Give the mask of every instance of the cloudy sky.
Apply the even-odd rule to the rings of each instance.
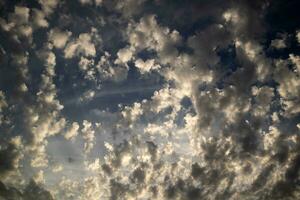
[[[291,0],[122,0],[0,0],[0,200],[142,200],[163,199],[182,200],[265,200],[282,199],[287,200],[300,199],[300,33],[299,0]]]

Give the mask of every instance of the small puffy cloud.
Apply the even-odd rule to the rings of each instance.
[[[2,21],[1,25],[6,31],[10,31],[12,35],[16,35],[19,37],[26,37],[28,38],[28,42],[31,43],[32,39],[31,37],[33,32],[33,28],[30,24],[29,20],[30,16],[30,9],[26,7],[19,6],[15,6],[14,12],[9,14],[8,18],[8,22]]]
[[[159,65],[155,65],[155,60],[153,59],[149,59],[145,61],[144,61],[141,59],[137,59],[135,62],[135,66],[139,69],[142,74],[147,73],[153,70],[159,69],[160,67]]]
[[[65,59],[66,58],[74,58],[72,57],[81,55],[89,57],[89,56],[93,57],[96,55],[96,51],[95,46],[92,42],[92,39],[90,34],[88,33],[83,33],[79,35],[79,36],[76,40],[69,42],[64,50]]]
[[[129,69],[126,65],[116,65],[112,62],[111,57],[111,55],[107,52],[104,53],[104,54],[100,59],[96,66],[95,66],[98,72],[101,79],[104,80],[111,80],[117,82],[119,82],[127,78],[127,74]]]
[[[95,172],[99,170],[101,166],[100,163],[100,159],[98,158],[96,159],[92,162],[88,163],[90,162],[86,162],[84,163],[87,170],[91,171],[95,171]]]
[[[97,6],[100,6],[103,2],[103,0],[79,0],[79,2],[83,5],[92,5],[93,3]]]
[[[89,152],[93,149],[95,142],[95,131],[92,125],[92,123],[86,120],[84,120],[82,126],[83,124],[83,128],[81,130],[82,136],[85,142],[84,145],[84,151],[86,154],[91,153]]]
[[[130,126],[132,126],[135,121],[143,114],[143,110],[140,103],[134,103],[133,106],[129,107],[130,106],[125,106],[125,107],[121,113],[123,118],[130,123]]]
[[[30,9],[26,7],[16,6],[15,7],[15,11],[14,13],[10,15],[10,20],[16,23],[20,24],[24,24],[28,23],[29,18],[30,14]]]
[[[30,148],[34,148],[34,157],[32,157],[30,164],[33,168],[47,167],[49,163],[48,156],[46,150],[46,144],[42,143],[43,144],[39,143],[40,144],[34,144],[36,145]]]
[[[8,106],[5,95],[3,91],[0,91],[0,111],[1,113],[3,109]]]
[[[288,36],[285,32],[285,34],[279,34],[277,38],[271,41],[270,47],[272,48],[279,49],[283,49],[288,47],[287,44],[287,40]]]
[[[96,92],[95,94],[95,91],[91,90],[89,90],[85,92],[84,93],[82,96],[81,98],[80,96],[80,101],[83,102],[92,100],[95,96]]]
[[[296,33],[296,37],[299,44],[300,44],[300,31],[299,29]]]
[[[93,1],[91,0],[79,0],[80,3],[84,5],[85,4],[92,4]]]
[[[77,136],[78,135],[79,125],[77,122],[73,122],[69,128],[67,130],[64,135],[65,139],[69,140]]]
[[[22,83],[19,87],[19,91],[22,92],[27,92],[28,90],[28,88],[25,83]]]
[[[94,65],[94,61],[93,59],[89,59],[82,56],[80,59],[79,63],[77,64],[79,64],[79,68],[84,74],[84,78],[88,80],[98,81],[97,80],[97,76],[96,72],[97,74],[95,63]]]
[[[285,44],[285,40],[281,39],[275,39],[271,41],[271,47],[278,49],[282,49],[287,47],[286,42]]]
[[[3,113],[3,111],[7,106],[8,108],[8,105],[6,99],[6,98],[3,91],[0,90],[0,125],[1,125],[3,121],[3,116],[4,118],[2,111]]]
[[[290,54],[289,57],[292,62],[295,66],[298,74],[300,75],[300,56],[294,55],[295,54]]]
[[[65,47],[66,44],[69,39],[69,38],[72,34],[71,32],[67,31],[62,31],[57,28],[55,28],[51,30],[48,37],[49,37],[49,41],[51,41],[54,46],[54,47],[58,48],[62,48]]]
[[[238,23],[239,19],[240,21],[239,17],[240,18],[238,13],[237,10],[233,9],[230,9],[223,13],[223,17],[226,22],[229,23],[229,22],[232,23]]]
[[[52,14],[54,10],[57,6],[59,3],[59,1],[57,0],[39,0],[40,5],[41,3],[42,10],[46,13],[44,14],[48,15]]]
[[[175,46],[182,42],[182,39],[178,31],[174,30],[172,32],[169,28],[160,26],[158,23],[155,15],[148,15],[143,17],[142,17],[138,24],[130,24],[128,27],[128,33],[129,41],[131,45],[131,48],[137,51],[144,49],[150,49],[154,50],[158,52],[158,56],[160,60],[163,64],[172,63],[171,60],[178,56],[178,52]]]
[[[129,18],[132,17],[134,15],[139,14],[143,8],[144,7],[142,7],[145,1],[146,0],[125,0],[123,1],[117,1],[116,8],[119,12],[120,10],[123,15],[124,16]]]
[[[34,26],[40,28],[38,27],[45,28],[49,26],[49,25],[48,21],[44,18],[46,17],[45,13],[37,9],[33,9],[33,14],[32,19]]]
[[[118,59],[114,62],[117,64],[124,63],[126,63],[132,59],[133,54],[132,50],[128,47],[121,49],[117,52]]]
[[[254,87],[252,89],[252,93],[255,97],[254,114],[254,115],[259,116],[265,116],[267,113],[269,111],[272,99],[274,96],[274,89],[266,86],[260,88]]]
[[[288,68],[288,63],[287,61],[279,60],[276,63],[276,71],[274,75],[274,79],[280,84],[278,88],[279,93],[283,98],[288,99],[292,99],[299,96],[300,92],[299,88],[300,84],[299,78],[298,78],[296,73],[292,71]],[[290,58],[293,60],[293,57]]]
[[[56,173],[62,171],[64,169],[63,165],[59,164],[54,164],[52,168],[52,172]]]
[[[45,182],[44,175],[44,171],[43,170],[39,170],[33,177],[33,179],[36,183],[40,184],[44,184]]]

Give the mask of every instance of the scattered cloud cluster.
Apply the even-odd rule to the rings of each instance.
[[[268,0],[258,1],[217,2],[221,3],[191,1],[193,9],[179,2],[171,2],[167,7],[163,1],[131,0],[122,1],[96,0],[79,0],[77,4],[72,1],[40,0],[34,3],[22,1],[18,3],[5,1],[1,3],[0,30],[0,133],[0,199],[77,199],[81,200],[106,199],[212,199],[300,199],[300,135],[300,55],[300,27],[292,27],[287,17],[284,27],[292,28],[276,28],[277,21],[272,19],[273,12],[282,12],[280,5]],[[177,15],[192,18],[182,24],[182,20]]]

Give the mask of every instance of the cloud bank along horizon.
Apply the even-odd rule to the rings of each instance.
[[[97,200],[101,199],[124,200],[177,199],[182,200],[253,199],[300,199],[300,19],[298,15],[299,1],[289,1],[227,1],[115,0],[50,0],[16,1],[0,0],[0,199],[44,199]]]

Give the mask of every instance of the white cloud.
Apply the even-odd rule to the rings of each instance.
[[[134,51],[128,47],[124,47],[126,48],[120,49],[117,53],[118,59],[114,62],[117,64],[126,63],[132,59],[133,53],[132,51]]]
[[[48,15],[52,14],[54,10],[57,6],[59,3],[59,1],[57,0],[39,0],[40,5],[41,3],[42,9],[45,13],[47,15]]]
[[[62,171],[63,169],[63,165],[59,164],[55,164],[54,166],[53,164],[52,171],[52,172],[56,173]]]
[[[33,177],[33,179],[36,183],[40,184],[44,184],[45,182],[44,175],[44,171],[42,170],[38,171]]]
[[[271,47],[278,49],[283,49],[287,47],[287,46],[284,39],[275,39],[271,41]]]
[[[300,75],[300,56],[294,55],[295,54],[291,54],[290,53],[289,58],[295,66],[298,74]]]
[[[30,14],[29,16],[30,9],[26,7],[16,6],[15,7],[14,13],[10,15],[10,21],[12,21],[19,24],[24,24],[28,23],[29,18]]]
[[[135,62],[135,66],[139,69],[142,74],[147,73],[153,70],[159,69],[160,67],[159,65],[155,65],[155,60],[153,59],[149,59],[145,61],[144,61],[141,59],[137,59]]]
[[[100,165],[100,159],[98,158],[93,161],[95,162],[90,162],[90,163],[85,161],[85,163],[84,163],[87,170],[91,171],[95,171],[95,172],[99,170],[101,166]]]
[[[141,108],[141,104],[139,103],[134,103],[131,107],[127,106],[126,105],[124,109],[123,109],[121,113],[123,118],[127,121],[129,122],[130,126],[132,126],[135,122],[143,113],[143,109]]]
[[[111,80],[117,82],[121,81],[127,78],[127,74],[129,69],[128,66],[124,65],[114,65],[114,64],[111,60],[111,55],[107,52],[104,53],[104,54],[100,59],[96,66],[95,66],[99,74],[99,75],[102,80]]]
[[[45,20],[45,16],[46,17],[45,13],[37,9],[33,9],[33,23],[35,27],[38,27],[45,28],[49,26],[49,24],[46,18]]]
[[[299,44],[300,44],[300,30],[296,31],[296,37]]]
[[[64,135],[64,137],[68,140],[72,139],[78,135],[79,125],[77,122],[73,122],[69,128],[67,130]]]
[[[266,113],[269,112],[271,103],[274,96],[274,93],[273,88],[272,88],[265,86],[260,88],[254,87],[252,89],[252,93],[255,97],[254,114],[256,116],[260,116],[262,117],[268,114]]]
[[[90,80],[98,81],[97,80],[96,67],[94,63],[94,60],[93,59],[89,59],[84,57],[81,57],[79,62],[78,65],[79,63],[79,68],[84,74],[85,79]]]
[[[64,50],[65,59],[66,58],[74,58],[72,57],[81,55],[89,57],[89,56],[93,57],[96,55],[96,51],[95,46],[92,42],[92,39],[90,34],[88,33],[83,33],[79,35],[79,36],[76,40],[69,42]]]
[[[83,124],[83,128],[81,130],[82,136],[85,141],[84,146],[84,151],[86,154],[91,153],[89,152],[93,149],[95,142],[95,130],[93,128],[92,123],[86,120],[84,120],[82,126]]]
[[[279,95],[283,98],[282,101],[284,105],[285,113],[288,116],[300,112],[300,107],[298,101],[298,97],[300,94],[300,82],[297,74],[288,68],[288,64],[289,62],[281,60],[277,60],[276,63],[276,70],[274,74],[274,78],[277,83],[279,83],[278,89]]]
[[[83,93],[82,97],[80,97],[80,100],[81,102],[88,101],[92,100],[95,96],[95,91],[91,90],[87,90],[87,91]]]
[[[178,56],[178,52],[174,45],[180,44],[182,39],[179,33],[175,30],[171,31],[166,27],[161,27],[157,22],[155,15],[149,15],[143,17],[138,24],[131,25],[131,23],[128,27],[128,35],[130,44],[132,49],[138,51],[142,49],[152,49],[158,51],[158,56],[163,64],[171,63],[172,59]]]
[[[59,48],[64,48],[66,44],[66,43],[69,39],[72,34],[71,32],[67,31],[62,31],[56,28],[55,28],[51,30],[49,34],[49,41],[51,41],[53,43],[54,47]]]
[[[3,91],[0,90],[0,125],[1,125],[3,121],[3,116],[4,118],[2,111],[3,113],[3,111],[8,105],[6,101],[6,98]]]

